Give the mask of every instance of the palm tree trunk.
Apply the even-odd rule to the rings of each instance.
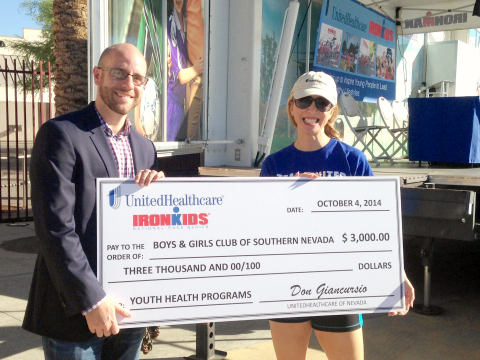
[[[87,41],[88,37],[87,12],[87,0],[54,0],[53,5],[54,22],[53,26],[54,40],[54,52],[56,59],[55,81],[56,80],[54,91],[55,95],[56,116],[81,109],[87,105],[88,97],[88,52]]]

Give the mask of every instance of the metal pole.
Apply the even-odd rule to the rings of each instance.
[[[275,75],[271,97],[269,103],[269,109],[267,109],[267,113],[265,121],[265,127],[264,131],[265,135],[268,139],[267,145],[265,147],[265,154],[268,155],[271,147],[279,108],[281,96],[283,90],[284,82],[289,60],[289,56],[292,44],[299,7],[298,1],[292,1],[289,6],[287,20],[286,18],[285,31],[280,48],[278,60],[277,71]]]
[[[39,66],[40,84],[39,82],[40,90],[40,114],[41,124],[43,125],[45,121],[44,112],[43,93],[43,66],[42,68],[43,62],[41,61],[39,62]]]
[[[280,45],[278,52],[277,63],[275,70],[272,87],[267,106],[264,124],[261,134],[258,138],[257,142],[258,146],[257,157],[255,161],[255,166],[258,166],[261,160],[269,154],[272,142],[282,93],[292,44],[299,7],[298,1],[291,1],[286,12],[283,30]]]
[[[413,310],[415,312],[424,315],[438,315],[443,313],[443,308],[431,304],[431,269],[433,265],[433,249],[434,239],[430,237],[425,237],[423,247],[420,255],[422,259],[422,263],[424,267],[424,303],[415,303]]]
[[[162,143],[167,141],[167,103],[168,81],[167,49],[168,43],[167,29],[168,23],[167,4],[167,0],[162,0],[162,24],[166,24],[165,25],[162,32],[162,46],[163,50],[162,57],[162,89],[161,96],[162,100],[161,105],[161,131],[162,129],[161,139]]]
[[[24,149],[23,154],[24,158],[23,163],[23,196],[24,202],[23,204],[25,208],[25,216],[27,219],[29,214],[28,207],[28,198],[27,169],[28,167],[27,162],[28,144],[27,139],[28,141],[27,132],[27,108],[26,75],[26,65],[24,59],[22,63],[23,79],[23,105],[24,119],[23,123],[24,129]],[[34,101],[33,96],[32,97],[32,101]]]
[[[215,322],[210,322],[208,323],[204,323],[196,324],[196,354],[189,357],[189,359],[200,360],[219,360],[223,359],[227,356],[227,352],[221,351],[215,349]]]
[[[36,102],[35,95],[35,78],[34,63],[32,59],[31,64],[31,72],[28,74],[31,74],[32,95],[32,132],[33,142],[35,141],[36,135],[36,125],[35,106],[35,100]]]
[[[25,217],[28,218],[28,207],[27,203],[28,199],[27,194],[27,180],[26,176],[27,168],[27,154],[25,150],[23,152],[23,165],[22,169],[23,173],[23,205],[25,209],[26,213],[25,212]]]
[[[428,33],[425,33],[424,36],[424,44],[423,51],[424,49],[423,58],[422,78],[422,85],[426,87],[425,93],[425,97],[429,98],[428,94],[428,90],[426,82],[427,72],[427,60],[428,40]]]
[[[50,119],[54,117],[53,108],[52,98],[51,75],[51,64],[52,63],[48,62],[48,82],[49,100],[49,115],[48,119]]]
[[[305,72],[309,72],[310,70],[309,66],[310,58],[310,46],[311,38],[310,40],[311,28],[311,27],[312,7],[311,2],[310,1],[308,9],[307,22],[307,28],[306,47],[306,53],[305,68]]]
[[[11,187],[10,164],[10,133],[9,124],[10,120],[9,107],[9,99],[8,95],[9,91],[8,86],[9,88],[8,79],[8,67],[7,58],[5,58],[5,74],[6,74],[5,78],[6,100],[6,117],[7,151],[7,155],[6,153],[7,161],[7,197],[8,195],[7,202],[8,209],[7,213],[9,221],[11,218],[11,211],[10,213],[11,205]]]
[[[17,71],[16,60],[14,60],[14,89],[15,93],[14,98],[14,103],[15,133],[15,155],[16,159],[15,163],[16,167],[16,215],[17,221],[20,217],[20,171],[19,148],[19,133],[18,110],[18,96],[17,85],[18,75],[17,77],[18,72]]]
[[[200,137],[202,140],[208,138],[208,122],[207,122],[209,111],[208,113],[209,100],[208,102],[209,86],[209,66],[204,66],[204,72],[202,76],[203,92],[203,100],[204,98],[202,109],[203,113],[201,127],[201,132]],[[209,64],[210,48],[207,40],[210,33],[210,0],[208,1],[204,1],[204,40],[204,64]]]
[[[430,298],[431,288],[431,271],[429,266],[425,266],[424,269],[424,307],[428,309],[431,305],[430,301],[431,297]]]

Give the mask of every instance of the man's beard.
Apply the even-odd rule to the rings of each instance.
[[[126,104],[120,104],[115,101],[114,97],[116,97],[115,92],[112,88],[109,88],[105,86],[99,86],[99,92],[100,96],[104,103],[114,112],[121,115],[126,115],[134,108],[139,104],[141,98],[132,98],[132,102],[130,106]]]

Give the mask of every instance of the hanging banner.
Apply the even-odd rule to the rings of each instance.
[[[147,62],[147,76],[149,80],[145,87],[140,106],[136,107],[135,120],[135,128],[144,136],[155,142],[164,140],[169,141],[201,140],[201,128],[203,117],[204,21],[204,9],[201,0],[189,0],[181,1],[167,0],[167,24],[162,24],[162,1],[145,0],[137,35],[137,46],[144,55]],[[161,118],[162,108],[166,109],[166,134],[162,134]],[[163,82],[167,82],[167,104],[161,104]],[[164,80],[163,76],[162,59],[166,56],[167,60],[168,74]],[[166,50],[162,48],[162,39],[166,34],[167,38]],[[127,38],[121,41],[129,42]]]
[[[408,10],[402,10],[401,14],[402,24],[402,31],[403,35],[415,34],[431,32],[446,31],[476,28],[480,27],[480,17],[472,16],[473,6],[473,1],[459,1],[453,7],[451,2],[445,3],[437,3],[421,8],[412,9],[410,6]]]
[[[317,38],[313,69],[317,71],[323,71],[334,77],[339,93],[346,92],[353,96],[357,101],[376,102],[379,96],[383,96],[390,101],[395,99],[395,22],[390,19],[354,0],[338,0],[334,1],[326,0],[323,4]]]
[[[166,137],[167,141],[201,140],[200,128],[203,105],[204,32],[202,0],[188,0],[175,1],[171,0],[167,4],[168,17],[167,32],[168,39],[167,50],[167,60],[169,68],[167,99],[167,132]]]

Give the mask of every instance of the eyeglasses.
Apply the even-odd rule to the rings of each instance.
[[[119,69],[108,68],[104,68],[98,67],[100,69],[105,71],[109,71],[111,76],[116,79],[121,80],[126,80],[128,76],[132,76],[133,84],[137,86],[146,85],[147,81],[148,83],[148,78],[144,77],[145,76],[131,74]]]
[[[326,112],[330,110],[333,106],[333,104],[331,103],[326,99],[322,97],[314,98],[312,96],[309,96],[298,99],[294,99],[294,102],[297,107],[301,109],[306,109],[310,107],[313,101],[314,103],[315,101],[315,106],[318,110],[322,112]]]

